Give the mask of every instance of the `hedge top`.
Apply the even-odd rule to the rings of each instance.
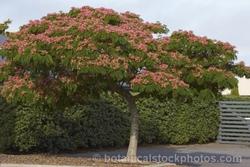
[[[170,37],[165,36],[168,30],[165,25],[158,23],[149,23],[144,21],[137,15],[129,12],[121,13],[116,12],[110,9],[100,8],[83,7],[81,8],[73,8],[67,13],[60,12],[60,13],[49,14],[41,19],[32,21],[28,24],[21,27],[19,31],[15,33],[10,33],[8,40],[4,45],[0,53],[6,57],[8,61],[1,65],[1,75],[0,79],[4,83],[0,93],[9,100],[32,99],[40,99],[45,97],[46,100],[57,102],[66,95],[71,99],[79,100],[79,97],[83,94],[97,93],[102,90],[112,90],[115,88],[123,88],[124,85],[132,91],[144,94],[150,94],[165,95],[176,90],[181,90],[189,87],[200,91],[208,88],[215,92],[226,87],[233,87],[237,82],[234,76],[247,74],[243,64],[237,65],[232,62],[236,59],[236,52],[233,46],[227,43],[197,36],[191,32],[183,31],[174,32]],[[159,34],[156,38],[154,34]]]

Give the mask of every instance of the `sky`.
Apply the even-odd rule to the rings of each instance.
[[[38,19],[50,13],[61,11],[68,11],[72,7],[77,7],[86,6],[111,8],[119,12],[130,11],[140,15],[145,21],[155,22],[159,21],[167,26],[170,30],[170,32],[181,29],[186,30],[192,30],[195,34],[228,42],[234,45],[238,51],[238,61],[244,61],[250,67],[250,0],[119,0],[48,0],[0,0],[0,23],[7,19],[11,19],[12,21],[9,31],[17,31],[20,26],[29,22],[29,20]]]

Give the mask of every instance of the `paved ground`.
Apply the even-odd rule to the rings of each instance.
[[[141,160],[146,160],[161,161],[173,163],[181,164],[185,166],[200,167],[246,167],[250,166],[250,146],[240,145],[219,144],[215,143],[210,143],[212,144],[194,145],[171,146],[159,145],[155,146],[151,146],[139,147],[138,153]],[[126,149],[117,149],[119,150],[101,151],[90,151],[82,153],[72,154],[68,154],[68,156],[72,156],[77,157],[82,156],[95,158],[97,159],[101,157],[107,160],[111,159],[116,160],[117,158],[121,158],[126,154]]]

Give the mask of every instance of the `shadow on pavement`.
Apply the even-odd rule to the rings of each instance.
[[[243,155],[239,154],[239,150],[234,153],[223,150],[223,148],[211,148],[207,150],[203,148],[199,150],[198,147],[194,148],[191,146],[183,146],[173,147],[164,145],[162,146],[156,146],[140,147],[138,150],[138,158],[142,161],[164,162],[175,163],[180,165],[196,167],[208,167],[212,166],[216,167],[229,166],[233,166],[246,167],[246,164],[250,164],[250,155]],[[118,149],[116,150],[110,150],[108,151],[104,150],[100,150],[83,152],[75,154],[67,154],[67,156],[80,157],[97,158],[103,158],[107,161],[115,161],[124,158],[126,154],[126,149]],[[242,160],[246,160],[246,162],[242,164]]]

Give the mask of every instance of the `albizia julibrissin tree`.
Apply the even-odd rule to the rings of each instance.
[[[173,33],[170,37],[166,37],[167,29],[163,24],[145,22],[137,15],[129,12],[119,13],[109,9],[84,7],[82,8],[74,8],[67,13],[60,13],[50,14],[39,20],[32,21],[28,24],[21,27],[18,32],[9,34],[9,39],[2,47],[1,54],[6,57],[6,61],[1,64],[1,80],[3,84],[1,88],[1,95],[12,102],[42,101],[55,106],[64,106],[79,102],[91,95],[97,95],[104,91],[111,91],[120,94],[127,102],[128,108],[131,113],[131,130],[129,146],[126,161],[136,161],[138,134],[138,114],[135,102],[136,98],[147,95],[159,97],[182,94],[191,90],[195,93],[208,90],[216,94],[225,88],[234,87],[237,83],[235,75],[245,75],[247,71],[243,64],[237,65],[232,62],[236,59],[236,52],[230,44],[196,36],[191,32],[180,31]]]

